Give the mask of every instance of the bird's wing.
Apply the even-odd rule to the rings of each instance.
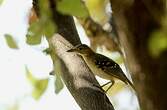
[[[122,80],[124,82],[128,81],[127,80],[127,77],[126,76],[123,72],[119,65],[111,59],[107,57],[100,54],[97,54],[96,59],[99,59],[95,62],[98,67],[99,65],[99,69],[100,67],[104,72],[109,74],[110,75],[111,75],[116,78]]]
[[[100,54],[98,54],[95,56],[99,58],[95,58],[99,60],[96,61],[96,65],[99,65],[99,69],[100,68],[106,73],[113,76],[114,77],[118,79],[119,79],[125,83],[130,85],[134,90],[136,90],[134,86],[131,82],[126,76],[118,64],[111,59],[107,57]]]

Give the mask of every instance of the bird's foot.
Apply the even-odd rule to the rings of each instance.
[[[103,92],[105,93],[105,89],[104,91],[103,88],[100,86],[96,84],[94,84],[92,85],[98,88]]]
[[[111,85],[105,90],[104,90],[106,94],[110,88],[114,85],[115,81],[113,80],[110,81],[102,85],[101,88],[102,88],[107,85],[111,83]]]

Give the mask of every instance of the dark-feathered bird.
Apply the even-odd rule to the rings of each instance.
[[[96,75],[104,79],[110,80],[109,84],[110,83],[112,82],[112,86],[117,78],[118,79],[122,81],[126,84],[128,84],[135,90],[134,86],[133,85],[126,76],[118,64],[111,59],[103,55],[96,53],[90,48],[86,45],[84,44],[80,44],[71,49],[66,52],[73,52],[77,53],[77,54],[82,56],[85,61],[92,72]],[[111,87],[111,86],[105,91],[107,92]],[[106,85],[109,83],[104,84]]]

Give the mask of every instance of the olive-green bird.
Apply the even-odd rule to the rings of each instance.
[[[118,64],[111,59],[103,55],[96,53],[90,48],[86,45],[84,44],[80,44],[71,49],[66,52],[73,52],[77,53],[77,54],[82,56],[84,60],[92,72],[96,75],[104,79],[110,80],[111,81],[107,83],[102,86],[102,87],[110,83],[112,83],[112,85],[105,91],[107,92],[111,87],[114,83],[116,79],[117,80],[118,79],[122,81],[126,84],[129,84],[135,91],[135,87],[133,85],[126,76]]]

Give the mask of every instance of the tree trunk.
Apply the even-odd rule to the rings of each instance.
[[[162,53],[159,57],[155,58],[153,58],[150,54],[148,49],[148,45],[149,39],[152,33],[156,30],[161,30],[162,25],[161,22],[163,16],[164,18],[165,14],[165,9],[166,1],[164,0],[123,0],[125,1],[119,0],[110,0],[113,12],[113,15],[116,22],[116,26],[118,30],[119,38],[122,47],[123,47],[125,54],[126,63],[132,75],[133,80],[138,93],[140,104],[142,110],[167,110],[167,100],[166,102],[167,96],[167,89],[165,83],[166,85],[167,77],[167,50]]]

